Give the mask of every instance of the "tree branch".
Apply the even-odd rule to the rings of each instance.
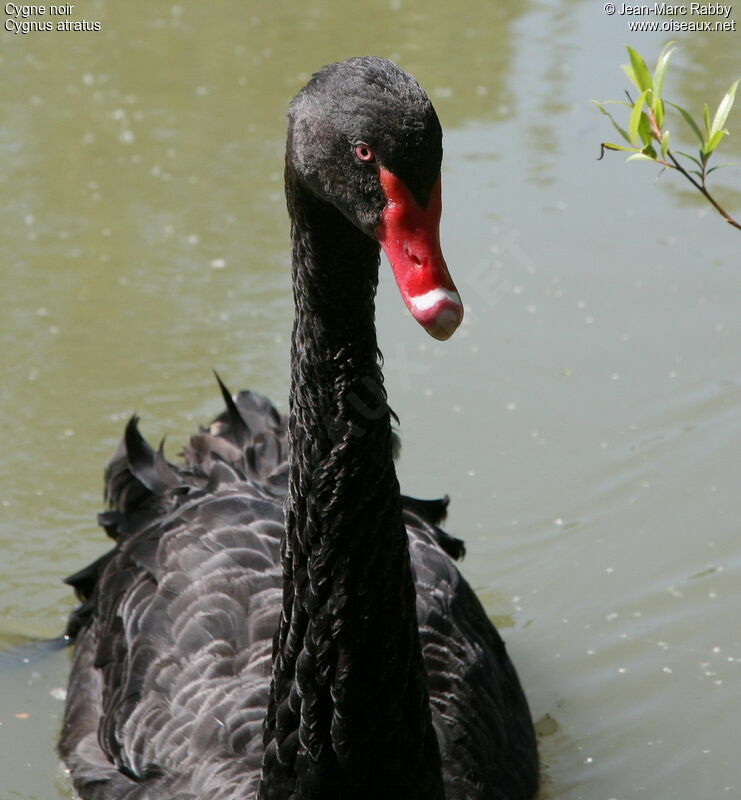
[[[702,183],[698,183],[684,168],[677,160],[671,151],[667,149],[667,155],[671,160],[675,168],[689,180],[696,189],[701,192],[710,203],[725,220],[728,223],[738,229],[741,229],[741,225],[727,212],[721,207],[707,190],[704,184],[704,174],[703,176]]]

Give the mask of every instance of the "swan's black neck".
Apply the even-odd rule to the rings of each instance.
[[[344,218],[334,207],[315,198],[296,180],[289,165],[286,176],[293,241],[293,274],[296,311],[292,348],[292,380],[290,418],[289,493],[286,510],[287,532],[283,547],[284,593],[282,618],[275,644],[260,796],[264,800],[366,800],[382,798],[441,800],[443,794],[439,750],[432,726],[415,610],[415,593],[393,459],[390,416],[379,366],[374,320],[374,303],[379,261],[379,246]]]

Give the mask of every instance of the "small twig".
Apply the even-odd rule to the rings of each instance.
[[[648,116],[651,127],[652,134],[656,140],[660,143],[662,142],[662,133],[657,123],[656,118],[652,109],[648,107],[647,112]]]
[[[690,181],[695,188],[702,193],[705,197],[724,219],[727,223],[741,230],[741,225],[719,205],[705,187],[704,174],[704,165],[703,172],[702,182],[698,183],[684,168],[677,160],[671,151],[667,149],[667,155],[673,163],[673,166]]]

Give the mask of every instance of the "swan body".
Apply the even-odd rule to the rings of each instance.
[[[463,545],[439,529],[447,501],[420,501],[400,495],[392,460],[394,444],[375,337],[374,306],[380,243],[388,253],[402,296],[414,317],[436,338],[447,338],[459,324],[463,309],[439,248],[441,133],[433,107],[415,80],[385,59],[361,58],[325,67],[299,94],[290,107],[285,187],[292,227],[295,306],[290,413],[282,417],[265,398],[247,391],[233,399],[222,385],[226,411],[189,440],[181,466],[170,464],[141,437],[135,417],[106,470],[106,493],[111,507],[99,519],[116,546],[70,579],[81,601],[67,627],[75,646],[59,749],[83,800],[142,800],[529,800],[537,790],[537,752],[527,703],[502,641],[455,564]]]

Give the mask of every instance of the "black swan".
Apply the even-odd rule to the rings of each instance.
[[[362,57],[326,66],[300,91],[290,106],[285,175],[291,229],[295,316],[289,415],[285,419],[264,398],[247,391],[234,398],[222,387],[227,410],[189,441],[180,467],[169,463],[141,437],[134,417],[105,472],[109,508],[99,520],[116,543],[113,550],[68,579],[81,601],[70,617],[67,634],[75,646],[59,749],[82,799],[193,800],[528,800],[538,789],[537,751],[528,706],[505,647],[476,597],[453,563],[463,544],[438,528],[448,501],[421,501],[401,496],[393,463],[394,441],[373,322],[381,243],[389,257],[402,295],[412,314],[435,338],[446,339],[462,320],[462,305],[439,249],[441,128],[433,106],[414,78],[385,59]]]

